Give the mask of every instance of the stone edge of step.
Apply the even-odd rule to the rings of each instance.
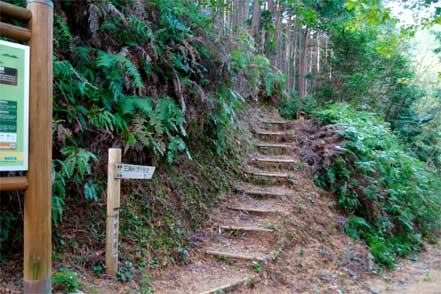
[[[219,293],[225,291],[230,291],[235,289],[243,285],[246,285],[250,280],[253,284],[259,282],[259,278],[255,275],[251,275],[246,277],[223,285],[203,292],[199,292],[198,294],[214,294]]]

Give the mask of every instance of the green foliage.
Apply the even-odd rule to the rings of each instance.
[[[361,27],[355,27],[348,29],[348,24],[360,22],[356,16],[347,13],[342,16],[331,20],[325,26],[331,37],[330,40],[334,55],[327,57],[332,69],[332,83],[324,83],[321,87],[314,89],[314,96],[321,105],[331,102],[345,102],[350,103],[359,109],[372,111],[381,114],[387,122],[392,122],[392,129],[407,128],[399,123],[406,120],[410,123],[416,123],[417,117],[413,108],[415,104],[424,94],[415,77],[415,69],[411,62],[409,55],[408,35],[402,34],[396,27],[394,21],[389,18],[383,19],[381,23],[367,22]],[[347,5],[358,7],[359,2],[348,1]],[[381,3],[375,3],[380,8],[379,15],[383,12]],[[377,15],[372,17],[376,19]]]
[[[69,43],[73,37],[72,33],[70,31],[69,27],[66,22],[64,22],[60,16],[56,15],[54,17],[54,48],[57,50],[68,50]]]
[[[157,154],[162,156],[166,155],[168,163],[173,163],[179,152],[185,152],[190,160],[191,156],[183,139],[187,136],[184,124],[185,120],[181,111],[174,100],[169,97],[159,98],[154,105],[149,97],[127,97],[121,104],[121,111],[124,117],[132,118],[131,130],[126,134],[128,146],[134,146],[139,143],[146,147],[151,148]]]
[[[267,97],[276,96],[285,96],[286,84],[286,80],[282,73],[278,72],[272,67],[268,58],[264,55],[255,53],[254,41],[250,35],[244,30],[240,30],[236,38],[237,46],[238,47],[231,50],[231,68],[234,75],[233,82],[242,77],[247,81],[247,85],[250,90],[261,89],[263,96]]]
[[[52,276],[52,281],[54,285],[54,287],[60,290],[66,291],[70,293],[81,289],[83,286],[77,273],[63,268],[62,267],[59,271],[55,272]]]
[[[119,99],[123,97],[123,84],[121,83],[124,77],[123,74],[125,73],[131,78],[133,83],[136,88],[143,88],[144,86],[141,76],[138,70],[134,64],[129,60],[123,56],[119,54],[110,54],[97,50],[97,58],[95,63],[97,68],[103,71],[107,81],[108,81],[108,85],[112,92],[114,101],[118,102]],[[126,87],[131,86],[126,83]]]
[[[55,171],[55,180],[53,184],[52,209],[52,217],[55,224],[61,221],[63,210],[64,200],[66,196],[66,186],[72,184],[76,186],[78,191],[82,191],[84,198],[88,200],[98,200],[98,195],[101,190],[91,178],[84,184],[85,178],[92,174],[91,164],[99,159],[92,153],[81,148],[73,147],[65,147],[60,150],[60,152],[65,159],[57,159],[53,161],[53,167]]]
[[[14,223],[15,222],[17,218],[13,215],[6,212],[1,212],[0,215],[0,244],[5,244],[6,241],[10,239],[11,235],[12,234],[15,232]],[[0,262],[2,257],[0,253]]]
[[[211,114],[209,116],[210,124],[214,125],[212,129],[215,134],[215,138],[211,140],[212,144],[215,148],[216,152],[219,154],[226,150],[228,147],[228,145],[224,143],[228,142],[227,136],[229,135],[228,130],[230,128],[234,128],[236,120],[236,111],[243,105],[244,101],[240,94],[233,90],[222,87],[217,93],[215,93],[208,98],[212,101],[217,100],[216,110]]]
[[[320,185],[328,188],[338,196],[338,202],[342,208],[351,214],[344,231],[356,239],[362,238],[367,241],[377,262],[387,266],[394,266],[395,256],[405,256],[420,249],[421,237],[429,237],[440,228],[441,220],[441,199],[439,193],[441,189],[441,181],[438,175],[426,169],[423,163],[406,151],[398,139],[390,130],[390,125],[372,113],[355,111],[350,106],[335,104],[317,112],[315,116],[321,124],[336,124],[340,129],[339,133],[345,141],[344,152],[332,165],[320,171],[317,180]]]
[[[290,96],[284,97],[282,99],[278,106],[278,110],[281,115],[286,119],[295,119],[298,108],[298,92],[292,92]],[[310,113],[317,107],[316,100],[309,96],[305,96],[302,100],[302,111],[306,113]]]
[[[252,269],[257,273],[261,273],[263,270],[262,266],[259,262],[253,261],[252,265]]]
[[[132,262],[127,260],[128,261],[126,261],[122,263],[118,266],[117,279],[122,282],[127,282],[131,280],[133,280],[134,276],[135,269],[133,264]]]

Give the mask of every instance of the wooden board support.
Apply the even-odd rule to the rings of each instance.
[[[19,41],[29,41],[31,37],[31,33],[29,29],[24,28],[5,23],[1,22],[0,23],[0,36],[12,39]]]
[[[24,177],[0,177],[0,191],[15,191],[28,189],[27,188],[29,184],[27,178],[23,176]]]
[[[113,276],[116,276],[118,263],[118,246],[119,224],[120,193],[121,180],[116,178],[117,172],[117,164],[121,163],[121,149],[115,148],[109,149],[108,162],[108,171],[107,194],[106,232],[106,244],[105,253],[106,273]]]
[[[32,12],[28,9],[20,7],[4,2],[0,1],[0,16],[2,20],[6,17],[26,22],[30,20],[32,16]]]
[[[33,13],[29,24],[31,32],[30,49],[30,58],[31,64],[30,68],[29,139],[29,167],[27,175],[29,186],[25,193],[24,222],[24,293],[51,293],[51,208],[52,132],[52,78],[53,36],[53,5],[51,1],[45,0],[27,0],[27,8]]]

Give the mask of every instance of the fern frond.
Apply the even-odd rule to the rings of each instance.
[[[103,51],[98,51],[98,56],[96,60],[96,65],[100,68],[109,69],[119,67],[119,70],[125,70],[129,76],[133,79],[134,85],[138,88],[143,88],[144,86],[142,78],[137,68],[130,60],[123,56],[119,54],[109,54]]]
[[[121,102],[120,106],[123,114],[134,114],[136,109],[140,111],[147,116],[151,116],[153,111],[152,103],[150,98],[148,97],[143,97],[132,96],[128,97],[125,97]]]

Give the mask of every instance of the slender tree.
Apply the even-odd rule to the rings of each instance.
[[[258,0],[254,0],[253,5],[253,13],[251,29],[252,29],[252,36],[253,36],[257,46],[259,45],[260,33],[260,24],[261,12],[261,8],[260,1]]]
[[[299,119],[302,106],[302,101],[303,99],[306,95],[306,91],[305,78],[307,67],[307,53],[309,34],[309,28],[305,27],[303,31],[303,35],[301,38],[300,50],[300,54],[299,59],[300,59],[299,72],[298,82],[299,88],[299,94],[298,105],[297,116]]]

